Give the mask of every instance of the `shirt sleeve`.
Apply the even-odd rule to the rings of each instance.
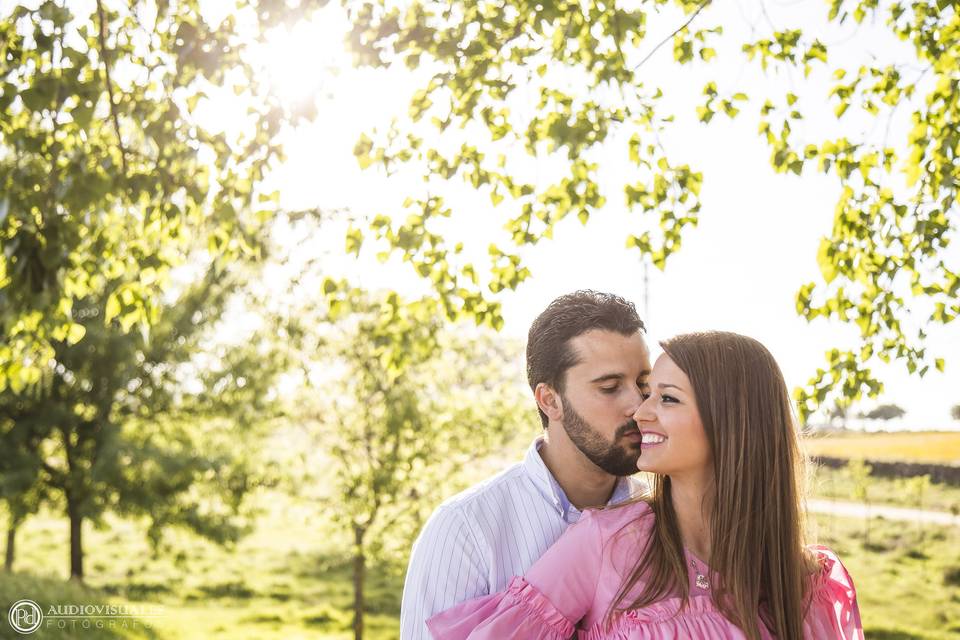
[[[810,548],[816,555],[821,567],[820,574],[813,577],[813,581],[810,606],[805,622],[808,637],[819,638],[834,638],[840,640],[863,640],[864,634],[853,579],[834,552],[821,545]]]
[[[578,522],[567,529],[557,542],[528,570],[524,577],[534,588],[545,596],[566,618],[575,624],[585,616],[593,604],[602,564],[603,539],[596,510],[589,509],[585,511]]]
[[[578,622],[584,618],[593,605],[601,568],[602,541],[596,517],[589,510],[539,559],[523,577],[515,577],[504,591],[459,604],[429,619],[428,624],[434,640],[566,640],[571,637]]]
[[[475,534],[458,508],[441,505],[428,520],[413,546],[404,585],[401,608],[401,640],[429,640],[431,636],[425,621],[433,615],[454,605],[489,593],[486,564]]]

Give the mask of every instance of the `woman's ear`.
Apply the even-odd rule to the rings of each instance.
[[[562,400],[559,393],[549,385],[545,383],[539,383],[536,387],[534,392],[535,398],[540,409],[552,421],[562,422],[563,414],[563,407]]]

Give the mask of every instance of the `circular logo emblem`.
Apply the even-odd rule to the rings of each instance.
[[[42,621],[43,614],[39,606],[32,600],[24,599],[14,603],[9,610],[8,620],[13,629],[22,634],[29,634],[38,629]]]

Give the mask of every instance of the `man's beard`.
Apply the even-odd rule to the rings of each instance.
[[[562,397],[565,411],[563,425],[571,441],[591,462],[604,471],[615,476],[627,476],[638,472],[637,463],[641,453],[640,447],[630,447],[617,444],[621,437],[627,433],[639,431],[637,423],[631,419],[616,430],[612,443],[607,441],[576,412],[569,401]]]

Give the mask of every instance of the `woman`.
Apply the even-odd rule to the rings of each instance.
[[[649,381],[649,391],[634,417],[644,437],[638,469],[654,473],[653,495],[625,506],[586,512],[523,577],[515,577],[505,591],[463,603],[432,617],[427,624],[435,638],[445,640],[463,638],[568,640],[575,633],[581,639],[742,638],[746,639],[863,638],[853,582],[837,557],[824,547],[804,547],[799,469],[801,461],[790,401],[782,375],[771,354],[756,340],[731,333],[711,332],[682,335],[660,344],[665,351],[656,362]]]

